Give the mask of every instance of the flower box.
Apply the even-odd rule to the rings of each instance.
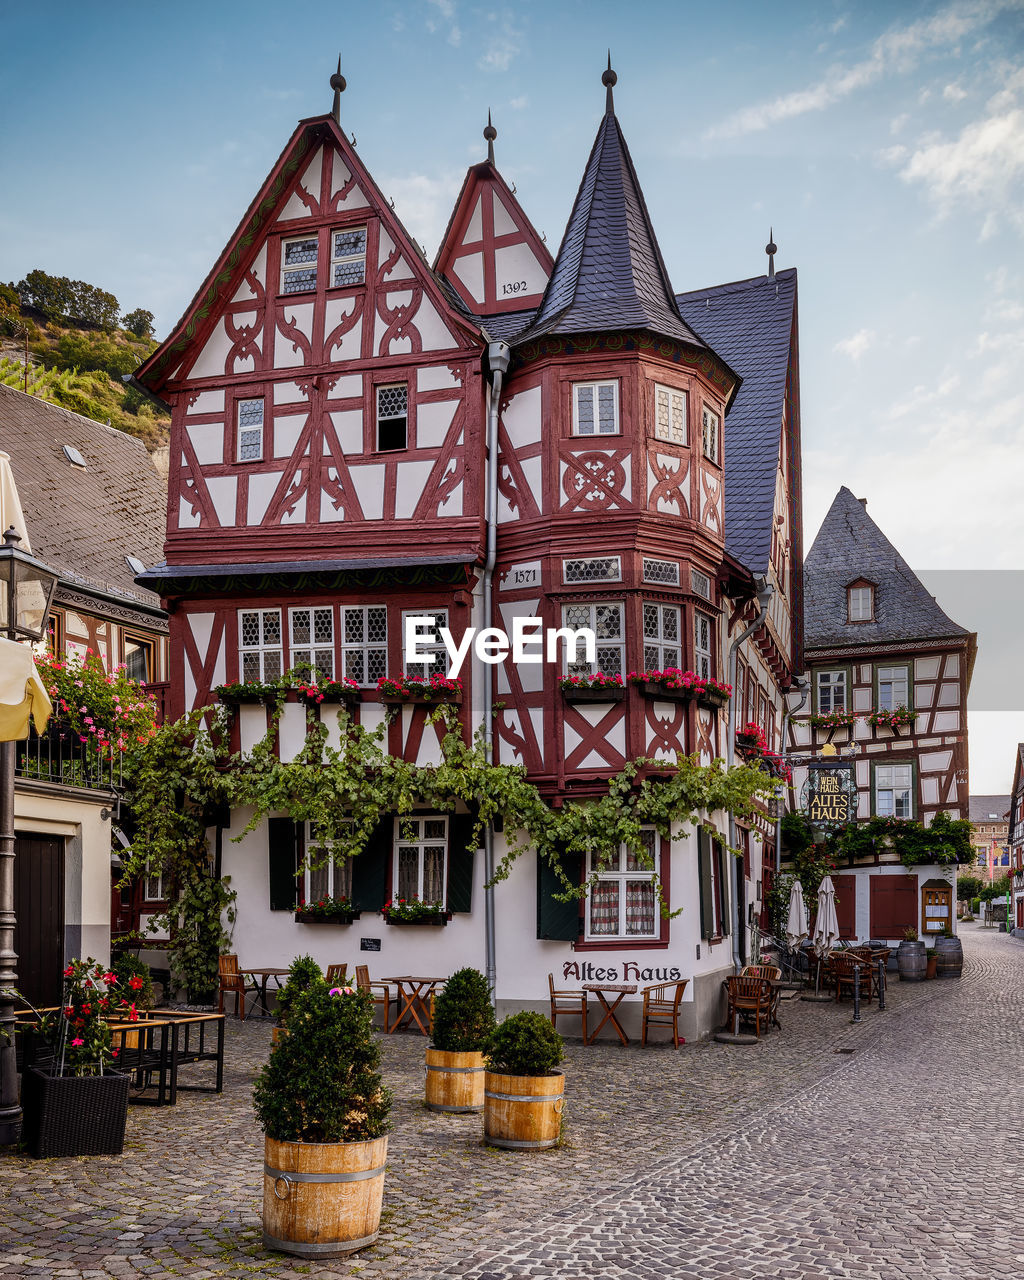
[[[281,695],[281,690],[276,686],[271,686],[260,684],[250,685],[229,685],[216,687],[213,692],[221,703],[226,706],[235,707],[242,705],[264,704],[275,701]]]
[[[452,913],[447,911],[411,918],[405,918],[394,916],[386,912],[382,912],[385,923],[391,926],[424,926],[445,927],[452,917]]]
[[[362,702],[362,690],[357,688],[333,682],[329,685],[300,689],[296,691],[297,700],[308,707],[316,708],[325,704],[330,705],[354,705]]]
[[[53,1075],[35,1067],[29,1067],[22,1077],[22,1106],[24,1114],[24,1139],[32,1156],[39,1158],[58,1158],[87,1155],[120,1155],[123,1149],[129,1090],[129,1076],[118,1072],[108,1072],[100,1076]]]
[[[300,906],[294,913],[294,919],[297,923],[308,924],[350,925],[356,920],[360,918],[361,911],[343,911],[329,914],[303,911]]]
[[[651,680],[644,680],[637,683],[644,696],[654,699],[684,702],[692,700],[696,693],[692,688],[680,687],[672,687],[663,682]]]
[[[579,686],[573,686],[563,687],[563,695],[567,703],[619,702],[624,699],[626,691],[625,686],[606,685],[593,687]]]
[[[711,688],[706,688],[697,693],[696,701],[702,708],[716,710],[728,707],[731,695],[723,690]]]
[[[408,705],[462,705],[462,689],[451,690],[433,689],[428,686],[423,687],[409,686],[408,691],[404,693],[380,693],[380,701],[385,705],[397,706]]]

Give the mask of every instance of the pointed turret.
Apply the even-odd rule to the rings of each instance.
[[[618,79],[610,64],[601,77],[606,89],[606,108],[555,263],[555,267],[533,325],[524,337],[615,330],[642,329],[701,348],[706,345],[681,319],[637,176],[613,108],[612,89]]]

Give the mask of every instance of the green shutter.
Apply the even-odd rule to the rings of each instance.
[[[472,839],[476,821],[476,814],[449,814],[448,871],[448,910],[458,913],[469,913],[472,909],[473,878],[475,857],[478,841]]]
[[[297,824],[290,818],[277,817],[268,819],[269,883],[270,910],[294,911],[297,898],[297,885],[296,874],[299,862],[299,845]]]
[[[575,941],[580,937],[582,930],[579,899],[560,901],[554,896],[565,891],[563,883],[549,863],[538,854],[537,861],[537,935],[538,939]],[[575,884],[581,883],[583,858],[581,854],[564,854],[560,861],[570,881]]]
[[[394,839],[394,817],[388,816],[377,825],[364,848],[352,861],[352,898],[354,910],[378,912],[388,899],[388,885]]]
[[[734,857],[722,843],[715,841],[714,855],[717,856],[721,911],[720,933],[723,937],[729,934],[731,918],[729,891],[729,878],[730,862]]]
[[[697,832],[698,844],[698,869],[701,936],[706,939],[715,935],[713,889],[711,870],[711,839],[707,832],[699,827]]]

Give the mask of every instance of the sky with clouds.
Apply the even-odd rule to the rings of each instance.
[[[778,266],[799,268],[805,525],[809,542],[841,483],[868,499],[870,513],[914,567],[932,572],[940,600],[960,623],[982,632],[982,654],[1006,652],[1016,626],[1008,611],[1021,594],[1024,406],[1024,0],[722,3],[697,9],[673,1],[545,0],[495,7],[463,0],[295,0],[286,7],[260,0],[142,5],[113,0],[97,6],[41,0],[6,12],[0,60],[0,174],[0,279],[16,281],[34,267],[91,281],[156,314],[160,335],[178,319],[300,119],[330,109],[329,77],[339,50],[348,82],[341,113],[361,156],[432,258],[467,165],[485,156],[481,131],[490,108],[498,131],[497,162],[537,226],[557,246],[604,106],[601,72],[609,46],[619,81],[614,97],[674,286],[681,291],[763,273],[769,227],[779,247]],[[1006,706],[986,695],[972,719],[972,790],[1007,790],[1014,742],[1024,738],[1024,696],[1010,688]],[[943,591],[985,568],[992,591]]]

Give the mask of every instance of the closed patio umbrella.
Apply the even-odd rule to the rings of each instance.
[[[826,875],[821,882],[818,893],[816,922],[812,942],[816,954],[820,957],[829,952],[839,939],[839,929],[835,903],[835,889],[830,876]]]
[[[786,939],[788,947],[791,951],[796,950],[800,944],[808,935],[808,926],[806,905],[804,901],[802,883],[796,878],[792,884],[786,928]]]

